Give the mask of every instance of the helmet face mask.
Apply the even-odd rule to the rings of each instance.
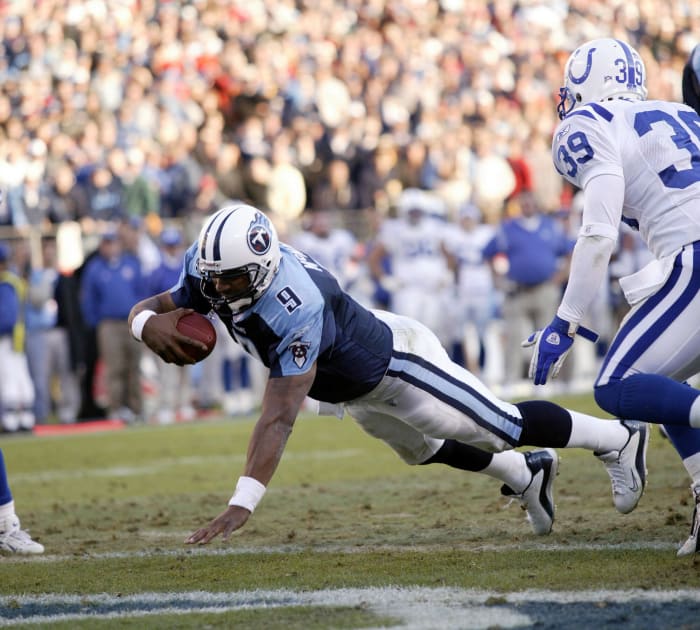
[[[281,255],[278,238],[274,226],[262,212],[251,206],[241,204],[224,207],[209,218],[201,230],[198,242],[199,259],[197,265],[201,277],[200,290],[214,307],[228,306],[234,315],[252,306],[264,293],[270,284],[280,264]]]
[[[610,38],[591,40],[578,48],[570,56],[565,66],[564,84],[559,93],[560,99],[557,109],[559,118],[562,119],[581,104],[619,99],[638,100],[645,100],[647,95],[645,66],[638,52],[623,41]]]

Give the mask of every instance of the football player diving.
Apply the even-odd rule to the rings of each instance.
[[[266,215],[252,206],[235,204],[221,208],[206,221],[196,242],[187,250],[179,282],[169,290],[135,304],[128,319],[133,334],[167,362],[190,363],[185,344],[198,344],[175,330],[179,317],[193,310],[205,314],[213,310],[239,345],[269,368],[260,414],[249,441],[245,466],[224,512],[186,538],[186,543],[207,543],[220,534],[226,539],[249,519],[272,480],[299,412],[307,396],[319,402],[319,412],[341,416],[346,412],[370,435],[387,443],[407,464],[443,464],[466,471],[480,472],[503,482],[502,493],[521,501],[535,534],[550,533],[555,514],[552,488],[558,465],[557,447],[591,449],[605,466],[612,483],[614,506],[623,514],[635,509],[645,486],[648,433],[646,424],[599,419],[563,408],[545,400],[512,404],[498,399],[474,375],[451,361],[433,332],[415,320],[388,312],[367,310],[341,290],[335,278],[312,258],[279,241],[276,230]],[[513,449],[523,445],[546,447],[524,453]]]

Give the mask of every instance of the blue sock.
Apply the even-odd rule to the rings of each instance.
[[[0,448],[0,505],[4,505],[10,503],[12,500],[12,495],[10,490],[9,485],[6,469],[2,452]]]
[[[695,454],[700,452],[700,429],[690,427],[675,425],[664,425],[667,434],[669,439],[683,460]]]
[[[668,377],[654,374],[637,374],[632,376],[600,386],[595,386],[595,398],[598,405],[606,411],[620,418],[633,419],[647,422],[689,426],[690,408],[700,393],[695,389]]]
[[[231,359],[225,359],[222,363],[222,375],[223,387],[225,392],[229,392],[233,390],[233,365]]]
[[[240,384],[241,388],[246,389],[250,388],[251,382],[249,370],[248,356],[242,356],[239,360],[239,364]]]

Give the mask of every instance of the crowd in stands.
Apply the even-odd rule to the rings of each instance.
[[[204,216],[231,200],[244,200],[270,212],[288,241],[312,231],[313,215],[330,211],[334,228],[345,230],[342,273],[356,285],[358,298],[391,309],[391,293],[368,268],[367,258],[375,243],[387,238],[403,193],[414,188],[431,194],[443,208],[441,219],[457,228],[469,212],[496,234],[502,223],[518,215],[523,192],[532,196],[539,210],[554,217],[570,235],[575,232],[576,192],[566,188],[551,166],[550,143],[556,120],[556,96],[568,54],[581,42],[596,36],[619,36],[634,44],[646,61],[650,98],[679,100],[683,65],[700,35],[700,4],[691,1],[555,0],[546,1],[356,0],[341,3],[312,0],[221,1],[129,0],[48,0],[37,3],[19,0],[0,4],[0,240],[20,251],[26,238],[32,255],[23,261],[14,256],[16,273],[28,284],[73,273],[72,286],[59,288],[71,315],[40,318],[69,328],[65,338],[82,394],[82,411],[71,394],[61,412],[67,421],[97,412],[84,401],[94,395],[89,366],[99,362],[81,337],[96,340],[99,324],[83,280],[97,277],[94,260],[110,246],[112,226],[120,225],[119,247],[134,257],[138,275],[152,279],[169,245],[160,238],[176,228],[185,244],[195,238]],[[79,224],[86,261],[67,270],[43,253],[32,235],[54,236],[65,224]],[[632,271],[644,255],[630,234],[620,234],[620,274]],[[497,317],[506,288],[493,287],[491,317]],[[34,406],[39,423],[45,420],[47,402]],[[494,270],[508,256],[494,252]],[[119,321],[124,313],[110,313],[105,319]],[[483,338],[477,363],[484,367]],[[348,235],[355,244],[348,255]]]

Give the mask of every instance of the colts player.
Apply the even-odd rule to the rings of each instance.
[[[248,205],[228,205],[206,220],[198,240],[187,252],[179,282],[170,290],[135,304],[129,318],[132,334],[165,360],[177,363],[191,362],[182,345],[187,339],[175,329],[178,318],[190,308],[204,314],[214,310],[235,340],[270,369],[261,411],[250,440],[244,472],[227,507],[219,516],[187,538],[187,543],[207,543],[220,534],[226,539],[249,519],[272,479],[297,416],[307,395],[320,402],[319,411],[343,416],[346,410],[366,432],[390,445],[407,464],[441,463],[464,470],[484,473],[503,482],[502,494],[516,497],[525,508],[535,534],[549,534],[554,517],[552,486],[559,462],[556,451],[548,448],[523,453],[512,449],[525,444],[549,447],[580,447],[597,452],[613,482],[613,501],[621,513],[633,510],[642,493],[646,477],[645,454],[648,436],[646,425],[596,419],[541,400],[512,404],[497,399],[474,375],[450,361],[434,333],[415,320],[385,312],[368,311],[343,292],[334,277],[310,257],[278,241],[275,229],[264,213]]]
[[[692,533],[677,555],[689,555],[699,551],[700,447],[700,393],[682,382],[699,372],[700,363],[700,116],[691,108],[678,102],[647,101],[646,71],[639,53],[623,41],[607,38],[587,42],[572,53],[566,65],[559,112],[561,121],[555,132],[552,149],[555,168],[584,194],[582,225],[573,254],[568,285],[554,319],[548,327],[531,335],[525,345],[535,345],[530,374],[536,384],[544,384],[550,375],[555,377],[574,340],[579,325],[605,276],[610,256],[616,243],[621,220],[637,230],[655,257],[647,267],[619,281],[632,308],[620,325],[595,381],[595,397],[600,407],[617,416],[662,424],[691,477],[695,508]]]

